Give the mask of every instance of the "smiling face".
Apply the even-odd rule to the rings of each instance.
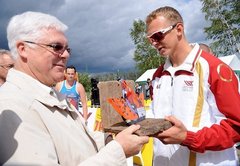
[[[36,79],[47,86],[50,86],[64,79],[64,70],[66,66],[67,61],[70,55],[66,49],[62,54],[55,52],[52,47],[45,46],[51,44],[61,44],[67,48],[68,43],[66,38],[63,32],[57,30],[52,28],[42,29],[43,33],[42,37],[37,41],[31,41],[33,42],[47,44],[45,45],[39,45],[32,43],[21,41],[17,44],[18,52],[20,56],[16,64],[16,68],[22,71]]]

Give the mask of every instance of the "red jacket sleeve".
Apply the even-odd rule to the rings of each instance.
[[[186,139],[182,143],[183,146],[187,146],[190,149],[197,152],[203,152],[206,150],[218,151],[232,147],[236,142],[240,142],[240,95],[238,91],[238,81],[233,71],[225,64],[220,61],[215,60],[215,64],[210,65],[210,74],[209,79],[210,89],[214,95],[216,102],[218,108],[221,113],[225,115],[226,119],[222,120],[219,124],[213,124],[210,128],[206,127],[202,128],[202,129],[195,133],[188,130]]]

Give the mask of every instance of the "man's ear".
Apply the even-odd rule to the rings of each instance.
[[[28,48],[27,48],[25,43],[21,41],[18,41],[16,44],[17,51],[19,56],[22,58],[26,59],[27,57],[27,56],[26,52]]]
[[[178,23],[176,27],[178,35],[179,34],[183,34],[184,32],[184,25],[182,23]]]

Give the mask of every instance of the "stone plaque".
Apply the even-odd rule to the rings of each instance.
[[[140,136],[153,136],[156,134],[168,129],[173,126],[172,125],[171,122],[168,121],[164,119],[157,119],[151,118],[147,118],[142,121],[135,123],[138,124],[142,127],[134,133]],[[124,122],[119,122],[121,123],[117,123],[109,127],[104,127],[104,132],[108,132],[117,134],[128,127],[130,127]]]

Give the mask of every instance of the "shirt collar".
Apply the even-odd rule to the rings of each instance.
[[[180,66],[176,67],[172,67],[172,65],[169,58],[166,61],[164,65],[164,70],[166,70],[170,72],[173,70],[175,71],[178,70],[184,70],[188,71],[193,72],[193,71],[195,68],[196,63],[198,59],[200,56],[201,50],[199,49],[199,45],[196,43],[190,45],[193,47],[193,48],[184,61]]]

